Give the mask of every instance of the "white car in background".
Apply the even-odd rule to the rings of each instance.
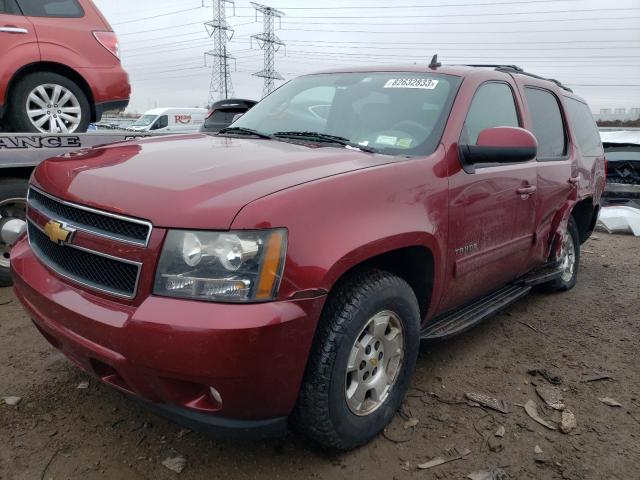
[[[640,130],[601,130],[600,134],[604,148],[607,161],[607,184],[603,195],[604,205],[600,213],[599,225],[609,232],[630,232],[640,237]]]
[[[136,131],[169,132],[182,133],[195,132],[199,131],[208,113],[208,109],[198,108],[156,108],[158,109],[149,110],[134,122],[128,129]]]

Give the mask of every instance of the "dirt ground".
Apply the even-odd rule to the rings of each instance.
[[[293,435],[281,440],[258,442],[214,441],[158,418],[119,393],[82,374],[40,337],[7,288],[0,293],[0,317],[0,397],[15,396],[23,398],[16,407],[0,403],[0,479],[228,479],[337,479],[341,478],[398,479],[411,478],[464,479],[470,472],[500,468],[512,479],[637,479],[640,456],[640,238],[599,233],[584,245],[579,285],[568,293],[554,295],[535,293],[484,324],[455,339],[435,345],[423,345],[411,392],[391,426],[369,445],[348,454],[329,455]],[[577,427],[569,435],[546,428],[530,419],[521,406],[530,399],[535,401],[542,417],[558,422],[561,414],[546,407],[534,389],[549,382],[527,372],[531,369],[546,369],[551,377],[558,376],[565,406],[576,415]],[[509,402],[509,414],[468,405],[463,396],[472,391]],[[421,471],[417,466],[454,448],[471,450],[464,458]],[[181,455],[187,459],[186,469],[178,475],[161,464],[165,459]],[[614,398],[622,407],[608,406],[598,398]],[[597,374],[609,375],[613,378],[586,382]],[[506,430],[503,438],[494,435],[501,425]],[[76,388],[81,381],[89,381],[88,389]]]

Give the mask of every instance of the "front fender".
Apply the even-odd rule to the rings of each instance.
[[[428,248],[433,256],[435,276],[433,285],[440,287],[442,278],[448,222],[447,210],[448,194],[446,177],[437,177],[430,173],[438,163],[438,155],[420,159],[413,159],[352,172],[318,180],[272,194],[251,203],[242,209],[231,224],[233,229],[246,229],[287,227],[289,236],[285,270],[279,293],[279,299],[286,300],[300,292],[313,291],[329,291],[343,274],[367,259],[404,247],[419,246]],[[440,295],[434,290],[432,297],[435,301]]]

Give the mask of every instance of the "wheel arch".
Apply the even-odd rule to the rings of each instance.
[[[94,122],[96,118],[96,109],[94,96],[91,88],[85,78],[75,70],[65,65],[54,62],[37,62],[26,65],[16,72],[11,79],[8,85],[7,94],[8,99],[18,82],[26,76],[33,73],[55,73],[65,77],[77,84],[86,96],[89,102],[91,111],[91,121]]]
[[[390,272],[405,280],[411,287],[415,294],[420,307],[421,317],[424,318],[433,306],[436,281],[435,277],[436,269],[439,259],[434,253],[434,246],[423,238],[418,242],[418,235],[414,234],[407,237],[402,236],[381,240],[372,245],[368,245],[346,255],[328,272],[324,282],[330,295],[337,290],[344,281],[353,275],[366,270],[378,269]]]
[[[580,238],[579,239],[581,245],[591,236],[596,224],[599,212],[600,206],[596,204],[595,205],[592,197],[588,197],[581,200],[575,204],[571,212],[571,214],[577,224]]]

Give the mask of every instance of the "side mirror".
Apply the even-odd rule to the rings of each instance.
[[[538,144],[534,135],[530,132],[522,128],[514,127],[493,127],[482,130],[479,135],[477,140],[476,145],[459,145],[460,153],[465,162],[469,164],[488,163],[507,163],[526,162],[534,159],[537,155]]]
[[[234,123],[241,118],[244,114],[245,113],[238,113],[237,115],[236,113],[232,119],[232,123]]]

